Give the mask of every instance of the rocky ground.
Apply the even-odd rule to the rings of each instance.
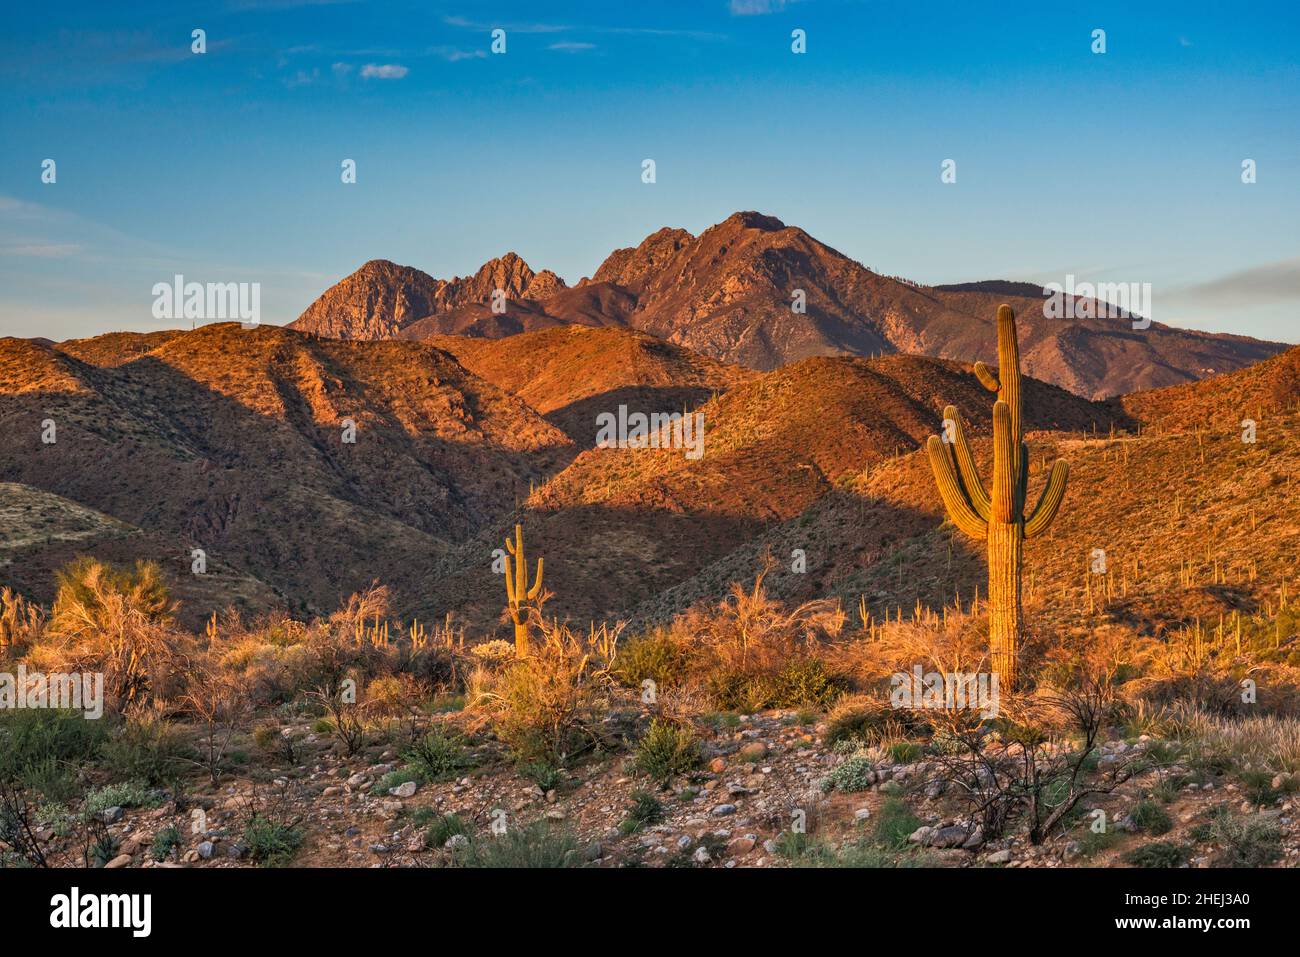
[[[173,793],[155,789],[141,807],[111,807],[99,813],[117,851],[107,867],[253,867],[244,831],[254,812],[284,823],[301,834],[301,845],[290,861],[296,867],[448,866],[466,840],[489,840],[494,819],[511,828],[542,820],[572,838],[569,863],[600,866],[770,867],[812,862],[807,846],[831,850],[815,860],[834,865],[842,848],[874,845],[881,865],[1048,867],[1118,865],[1133,848],[1152,841],[1185,847],[1187,866],[1209,866],[1224,849],[1204,829],[1216,815],[1260,824],[1277,844],[1273,862],[1292,867],[1300,856],[1300,830],[1295,821],[1297,798],[1286,775],[1275,777],[1267,805],[1254,804],[1234,777],[1173,764],[1129,782],[1111,794],[1087,800],[1069,828],[1033,847],[1021,832],[987,841],[961,819],[962,808],[945,789],[938,762],[918,747],[915,760],[895,760],[879,749],[860,752],[871,768],[845,790],[828,786],[828,776],[846,757],[820,743],[827,724],[818,716],[779,711],[745,716],[719,716],[703,731],[700,769],[659,790],[634,772],[634,758],[624,751],[581,761],[541,786],[519,771],[495,741],[475,741],[467,755],[473,766],[448,781],[380,783],[403,768],[400,744],[378,745],[351,757],[340,757],[331,738],[304,718],[281,731],[295,742],[295,764],[277,761],[246,740],[232,753],[238,772],[222,776],[216,789],[194,778],[178,804]],[[468,824],[472,837],[454,836],[430,848],[429,822],[452,813]],[[1102,747],[1101,767],[1152,744],[1144,735],[1134,741],[1111,740]],[[638,791],[657,799],[657,813],[640,828],[626,823]],[[180,845],[158,862],[150,851],[157,833],[171,825],[180,829]],[[56,863],[78,864],[84,847],[50,833]],[[1152,805],[1153,788],[1166,823],[1159,826],[1133,814],[1140,804]],[[1110,825],[1104,834],[1093,834],[1088,825],[1092,808],[1102,808]]]

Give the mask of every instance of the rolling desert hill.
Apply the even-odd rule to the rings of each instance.
[[[555,326],[502,340],[454,336],[433,336],[425,341],[454,355],[465,368],[503,390],[517,396],[585,448],[595,445],[597,415],[626,403],[629,409],[650,413],[696,407],[711,396],[755,377],[756,373],[742,367],[726,365],[644,333],[614,328],[593,328],[578,324]]]
[[[534,554],[546,554],[546,585],[556,595],[550,610],[580,620],[625,617],[633,607],[702,573],[710,565],[770,527],[794,519],[865,471],[918,448],[939,426],[945,401],[959,406],[978,432],[988,395],[967,369],[955,363],[912,356],[888,356],[872,360],[829,357],[811,358],[750,379],[698,408],[705,421],[704,456],[691,460],[679,449],[590,448],[530,496],[519,517]],[[487,576],[458,553],[450,553],[431,578],[427,614],[454,606],[461,616],[479,622],[490,620],[501,607],[500,576]],[[1027,420],[1031,428],[1108,431],[1114,411],[1046,384],[1029,381],[1025,386],[1035,405]],[[507,522],[466,552],[471,557],[498,545]],[[705,591],[722,595],[730,583],[713,580]]]
[[[558,325],[623,326],[646,332],[711,358],[764,371],[811,356],[909,353],[968,361],[994,359],[996,338],[991,318],[1002,300],[1017,310],[1025,372],[1093,399],[1186,382],[1241,368],[1285,349],[1285,345],[1235,336],[1183,330],[1157,323],[1136,331],[1128,319],[1058,319],[1045,316],[1041,289],[1025,282],[995,281],[929,287],[877,274],[803,231],[759,212],[739,212],[695,237],[683,229],[659,229],[636,246],[613,251],[589,278],[568,289],[550,272],[536,274],[513,255],[486,264],[471,280],[436,280],[416,270],[371,262],[327,291],[291,326],[327,336],[350,338],[421,338],[448,334],[498,338]],[[488,300],[496,287],[507,293],[503,312],[492,312]],[[805,312],[791,308],[799,290],[805,296]]]
[[[1295,496],[1300,454],[1293,437],[1300,421],[1295,395],[1300,386],[1300,348],[1256,366],[1196,383],[1123,397],[1127,431],[1040,431],[1029,434],[1032,501],[1049,465],[1059,457],[1071,463],[1070,482],[1062,509],[1047,536],[1026,543],[1026,600],[1034,629],[1080,639],[1111,623],[1166,637],[1197,625],[1211,631],[1222,620],[1280,607],[1300,578],[1300,512]],[[944,520],[925,452],[914,452],[880,463],[794,517],[769,527],[691,578],[645,602],[628,617],[639,623],[662,620],[697,602],[718,600],[729,581],[746,581],[771,564],[766,580],[770,592],[790,602],[835,596],[856,621],[861,600],[875,621],[962,601],[964,608],[987,583],[983,549]],[[1242,442],[1241,409],[1258,409],[1256,442]],[[982,473],[988,475],[992,446],[986,434],[974,443]],[[806,552],[807,573],[793,574],[789,557],[796,547]],[[1105,552],[1107,574],[1092,573],[1096,548]],[[1300,651],[1300,634],[1271,635],[1279,647],[1290,641]]]
[[[503,339],[448,337],[428,341],[336,341],[271,327],[247,332],[228,322],[191,332],[44,345],[26,340],[0,340],[0,423],[14,439],[0,454],[9,522],[0,580],[47,600],[54,569],[82,550],[119,561],[148,556],[163,562],[192,621],[231,603],[250,614],[282,605],[297,613],[328,610],[375,579],[393,587],[395,613],[492,625],[501,610],[503,587],[490,562],[507,529],[521,521],[532,555],[545,555],[549,611],[574,619],[656,621],[699,601],[714,601],[773,562],[767,584],[778,596],[797,600],[832,595],[877,617],[972,597],[984,578],[982,551],[944,523],[922,447],[950,402],[961,410],[987,469],[990,398],[964,363],[919,356],[811,357],[764,373],[727,365],[638,330],[562,325]],[[1034,600],[1053,594],[1057,628],[1084,628],[1091,550],[1104,547],[1114,570],[1106,609],[1155,632],[1182,626],[1186,618],[1276,599],[1279,582],[1295,577],[1299,521],[1292,507],[1300,348],[1234,373],[1097,403],[1031,378],[1024,385],[1033,497],[1053,457],[1072,461],[1071,486],[1052,534],[1027,546]],[[648,411],[701,413],[705,421],[703,457],[689,459],[681,448],[593,448],[594,416],[623,406]],[[200,584],[189,572],[190,549],[205,549],[211,571]],[[1257,421],[1258,443],[1242,444],[1240,421]],[[357,422],[356,446],[340,441],[345,417]],[[40,442],[46,419],[57,423],[57,442]],[[807,557],[804,574],[789,567],[795,548]]]
[[[410,342],[353,343],[318,339],[279,328],[244,329],[225,322],[173,337],[131,361],[99,367],[27,340],[0,339],[0,422],[12,438],[0,452],[0,480],[38,489],[164,539],[139,539],[138,557],[157,558],[178,581],[190,573],[192,548],[203,548],[212,567],[229,566],[264,583],[290,611],[330,611],[345,596],[379,578],[403,594],[415,593],[422,568],[441,551],[509,513],[533,483],[562,467],[576,451],[566,437],[518,400],[474,376],[438,348]],[[118,351],[120,342],[107,349],[79,346],[87,355]],[[355,423],[355,443],[345,442],[345,419]],[[54,442],[42,441],[46,422],[55,424]],[[201,617],[213,609],[189,609]]]

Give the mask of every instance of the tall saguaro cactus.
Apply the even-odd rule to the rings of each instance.
[[[529,651],[529,625],[530,617],[541,615],[536,602],[541,592],[543,573],[543,558],[538,558],[535,580],[530,589],[527,579],[527,570],[521,526],[516,523],[514,542],[508,536],[505,541],[508,554],[505,558],[505,576],[508,600],[507,607],[514,624],[517,657],[526,657]]]
[[[1040,535],[1051,525],[1065,494],[1069,465],[1061,459],[1054,463],[1047,482],[1032,512],[1025,517],[1029,457],[1023,441],[1018,341],[1013,310],[1004,304],[997,309],[998,367],[996,373],[977,361],[973,371],[986,389],[997,394],[993,409],[993,471],[991,496],[983,484],[955,406],[945,408],[944,437],[930,436],[927,450],[941,498],[952,521],[964,534],[987,541],[989,631],[992,666],[1002,684],[1013,688],[1017,679],[1017,654],[1022,632],[1022,547],[1024,539]]]

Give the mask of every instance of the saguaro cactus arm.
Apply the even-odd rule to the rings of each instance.
[[[976,362],[974,365],[974,371],[978,379],[987,390],[995,393],[1000,391],[1001,385],[996,374],[983,362]]]
[[[931,436],[926,444],[931,465],[942,500],[953,523],[966,534],[977,539],[986,538],[989,523],[977,513],[967,498],[954,469],[951,456],[938,436]]]
[[[544,559],[539,557],[537,561],[537,568],[535,582],[531,588],[527,591],[527,599],[531,601],[535,600],[540,593],[542,587],[543,573],[543,565]]]
[[[953,422],[951,444],[962,486],[971,505],[979,517],[987,521],[990,514],[990,499],[979,473],[965,433],[961,417],[955,406],[948,405],[944,410],[945,420]]]
[[[1048,528],[1056,516],[1065,494],[1069,470],[1068,463],[1059,459],[1054,463],[1047,482],[1035,507],[1025,523],[1025,537],[1031,538],[1041,534]]]

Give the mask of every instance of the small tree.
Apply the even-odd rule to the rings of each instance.
[[[186,690],[179,701],[187,713],[201,724],[203,730],[201,758],[197,763],[208,771],[214,788],[218,785],[223,760],[233,737],[248,716],[251,706],[245,691],[232,676],[222,671],[214,663],[204,660],[190,674]]]

